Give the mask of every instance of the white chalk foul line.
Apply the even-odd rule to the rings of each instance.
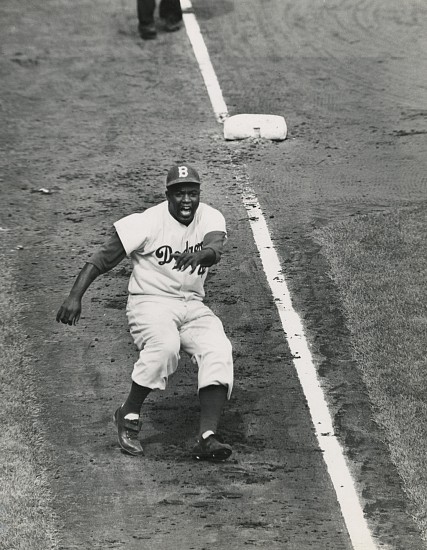
[[[251,189],[246,186],[246,192],[243,201],[248,214],[251,227],[266,275],[271,289],[299,379],[308,404],[317,439],[340,505],[343,516],[354,550],[372,550],[376,548],[365,520],[356,490],[345,460],[343,452],[334,432],[332,420],[318,379],[317,374],[304,332],[303,326],[300,318],[293,308],[290,295],[276,251],[270,237],[266,221],[257,198]]]
[[[196,18],[192,10],[192,6],[190,0],[181,0],[181,7],[183,11],[183,19],[186,30],[196,58],[210,98],[214,113],[218,122],[223,122],[228,116],[228,110],[223,97],[213,66]]]
[[[354,550],[375,550],[377,547],[373,540],[365,519],[355,486],[344,457],[343,451],[334,432],[332,419],[321,387],[305,335],[301,320],[293,307],[290,295],[277,253],[271,240],[266,221],[256,196],[245,180],[243,201],[268,282],[271,289],[299,379],[307,401],[319,446],[330,476]],[[191,0],[181,0],[185,26],[208,91],[216,118],[220,123],[227,117],[228,113],[216,75],[211,64],[208,52],[192,9]]]

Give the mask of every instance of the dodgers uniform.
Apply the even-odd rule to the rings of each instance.
[[[132,374],[133,382],[148,388],[165,390],[169,376],[176,371],[181,349],[188,353],[198,368],[198,389],[211,385],[225,385],[228,389],[228,399],[231,394],[233,383],[233,372],[232,349],[219,318],[203,302],[204,294],[204,284],[209,268],[199,266],[192,275],[189,269],[182,271],[174,269],[175,262],[172,254],[176,252],[196,251],[202,248],[205,234],[212,232],[226,233],[225,219],[219,211],[203,203],[199,204],[192,222],[187,227],[172,217],[168,209],[168,202],[164,201],[158,205],[120,219],[114,226],[125,252],[132,261],[133,269],[128,288],[129,294],[127,308],[127,314],[131,334],[140,353]],[[222,251],[222,243],[212,246],[218,261]],[[94,256],[90,261],[104,271]]]
[[[152,389],[165,389],[169,376],[176,371],[181,348],[190,355],[194,364],[198,366],[198,383],[200,406],[199,437],[191,453],[196,460],[225,460],[232,454],[232,447],[218,439],[216,433],[221,413],[226,400],[231,394],[233,382],[233,368],[231,344],[225,334],[220,320],[204,303],[204,283],[210,266],[219,261],[226,236],[226,223],[221,213],[200,201],[200,177],[194,168],[185,163],[171,167],[166,178],[166,201],[143,212],[124,217],[115,223],[113,233],[106,243],[87,261],[77,277],[69,294],[57,312],[56,321],[71,325],[76,324],[80,318],[82,297],[92,282],[102,273],[109,271],[127,256],[132,260],[133,268],[129,283],[127,314],[131,333],[140,353],[133,370],[130,392],[124,403],[114,411],[113,419],[116,426],[119,445],[123,451],[134,456],[145,454],[138,436],[142,426],[141,411],[142,404]]]

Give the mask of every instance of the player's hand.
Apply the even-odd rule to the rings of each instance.
[[[80,318],[81,310],[81,299],[70,295],[66,299],[58,311],[56,318],[57,322],[61,322],[64,324],[72,325],[76,325]]]
[[[189,267],[191,267],[191,274],[201,265],[206,256],[209,252],[203,249],[194,253],[186,252],[181,253],[177,252],[172,255],[176,263],[173,269],[176,269],[180,271],[185,271]]]

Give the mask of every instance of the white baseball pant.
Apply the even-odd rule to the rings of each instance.
[[[153,298],[137,295],[129,295],[126,311],[131,334],[140,353],[138,361],[134,365],[132,380],[143,387],[165,390],[169,376],[175,372],[177,368],[181,349],[187,353],[198,366],[198,390],[209,385],[223,385],[228,387],[228,398],[230,398],[233,385],[233,372],[232,345],[225,334],[221,320],[203,302],[196,300],[181,300],[165,298]]]

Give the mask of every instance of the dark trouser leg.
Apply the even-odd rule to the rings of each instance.
[[[169,20],[175,22],[182,21],[182,13],[180,4],[180,0],[161,0],[159,7],[159,15],[161,19]]]
[[[155,0],[137,0],[137,12],[139,24],[140,26],[144,26],[152,24],[154,20]]]
[[[221,414],[227,399],[227,388],[222,385],[210,385],[199,390],[199,396],[201,411],[199,436],[200,436],[207,431],[211,430],[216,433]]]

